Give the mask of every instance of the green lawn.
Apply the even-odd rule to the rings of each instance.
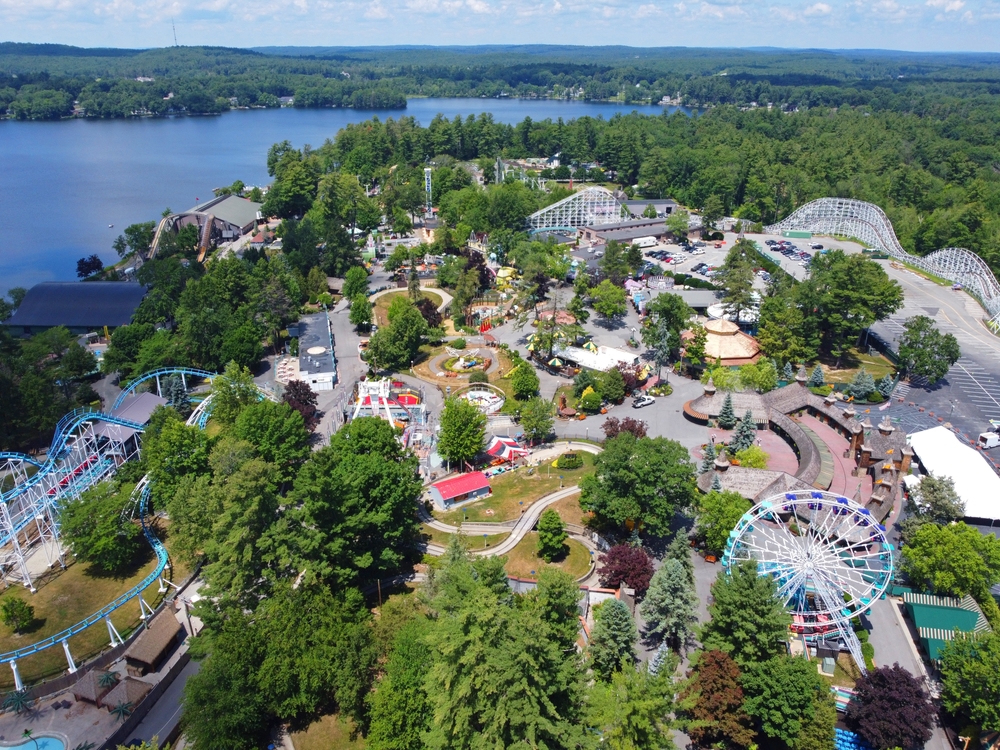
[[[383,295],[375,300],[373,308],[373,313],[375,321],[379,326],[385,326],[388,322],[388,310],[393,300],[397,297],[401,296],[405,297],[409,294],[405,288],[400,290]],[[442,304],[443,298],[438,294],[431,292],[421,291],[421,296],[430,300],[434,304],[437,309]]]
[[[872,355],[862,353],[856,348],[852,348],[841,358],[840,367],[834,370],[834,361],[822,361],[825,376],[828,383],[848,383],[863,365],[876,381],[887,375],[893,375],[896,369],[890,361],[880,354]]]
[[[581,543],[573,539],[568,539],[566,543],[568,551],[564,558],[549,564],[536,555],[538,536],[536,532],[530,532],[506,555],[507,559],[506,570],[509,576],[534,578],[543,567],[551,567],[563,570],[576,578],[583,576],[590,569],[590,551]]]
[[[561,484],[566,487],[578,484],[583,477],[593,472],[594,455],[580,450],[579,454],[583,460],[583,467],[573,470],[552,468],[550,463],[536,467],[522,467],[494,478],[491,483],[493,492],[490,496],[459,509],[442,513],[435,510],[434,516],[445,522],[456,525],[465,518],[469,521],[502,521],[515,519],[534,502],[559,489]],[[560,483],[560,474],[563,478]]]
[[[0,651],[6,652],[27,646],[62,630],[92,614],[141,581],[156,565],[155,557],[150,554],[139,570],[125,579],[96,575],[87,563],[76,562],[67,554],[65,571],[57,565],[36,583],[37,590],[34,595],[21,587],[9,587],[0,594],[0,602],[11,597],[21,598],[34,607],[36,621],[29,633],[16,635],[6,626],[0,625]],[[67,665],[62,648],[57,646],[18,661],[19,670],[26,685],[66,671]],[[78,665],[109,647],[108,631],[104,623],[100,622],[69,639],[70,649]],[[138,600],[134,599],[110,616],[115,627],[124,638],[140,623]],[[159,582],[155,582],[144,591],[144,600],[155,608],[164,596],[158,592]],[[0,690],[13,688],[13,678],[9,669],[0,673]],[[176,565],[170,579],[179,584],[189,573],[187,567]]]
[[[438,544],[447,547],[454,535],[424,526],[422,529],[422,535],[426,541]],[[485,545],[488,547],[494,547],[509,536],[509,532],[501,533],[490,535],[485,539]],[[484,542],[483,536],[462,535],[462,537],[468,544],[472,548],[483,548]]]
[[[583,511],[580,506],[580,494],[578,493],[558,501],[549,507],[557,512],[564,522],[582,526],[586,524],[586,521],[590,514]]]

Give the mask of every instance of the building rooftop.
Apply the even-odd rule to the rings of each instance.
[[[663,218],[639,218],[641,219],[628,220],[611,223],[591,225],[585,228],[603,234],[611,231],[629,229],[644,227],[648,228],[657,227],[665,227]]]
[[[944,426],[940,426],[914,433],[909,436],[910,444],[926,471],[936,478],[951,477],[956,491],[964,503],[966,517],[991,521],[1000,520],[1000,478],[990,467],[984,456],[969,445],[963,444],[956,435]]]
[[[46,282],[36,285],[29,290],[14,315],[4,323],[9,326],[42,327],[66,326],[73,328],[87,328],[116,327],[128,324],[149,289],[135,282],[93,281],[89,282]]]
[[[433,487],[440,493],[443,500],[447,501],[490,486],[489,478],[482,471],[474,471],[435,483]]]
[[[298,323],[299,335],[299,355],[298,360],[300,375],[310,375],[335,372],[335,361],[328,319],[326,312],[322,312],[301,317]]]
[[[218,219],[235,226],[244,227],[253,224],[262,204],[234,195],[222,195],[200,204],[188,210],[189,213],[199,212],[213,215]]]
[[[157,664],[171,647],[183,629],[170,608],[164,608],[152,619],[147,628],[129,647],[125,653],[125,659],[130,662],[137,662],[150,668]]]
[[[152,690],[153,686],[146,682],[130,677],[126,677],[101,699],[101,704],[110,710],[120,704],[130,703],[135,707]]]

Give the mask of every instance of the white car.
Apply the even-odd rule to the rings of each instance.
[[[655,399],[653,397],[644,394],[635,398],[632,403],[632,407],[636,409],[651,405],[655,403]]]
[[[691,255],[701,255],[705,254],[705,250],[701,248],[697,247],[694,247],[690,252]]]

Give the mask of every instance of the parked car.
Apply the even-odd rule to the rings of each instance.
[[[642,408],[651,405],[655,403],[655,399],[648,395],[644,394],[644,395],[639,396],[634,399],[632,405],[633,408]]]
[[[694,255],[701,255],[706,254],[704,250],[700,248],[695,248],[691,250],[691,254]]]
[[[774,240],[765,240],[765,244],[769,246],[774,246],[778,244],[778,242]]]
[[[707,263],[699,263],[692,267],[691,271],[696,273],[700,273],[709,267]]]
[[[825,249],[823,245],[819,243],[814,243],[810,245],[810,248],[814,250],[820,250]]]

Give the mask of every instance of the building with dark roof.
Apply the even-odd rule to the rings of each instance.
[[[585,242],[596,244],[606,243],[612,240],[626,243],[646,237],[655,237],[659,242],[673,236],[667,229],[663,219],[657,218],[642,218],[612,223],[595,225],[584,227],[580,230],[580,239]]]
[[[186,632],[170,608],[164,608],[147,624],[147,628],[129,647],[124,654],[128,675],[140,677],[151,671],[156,671],[178,642],[182,640]]]
[[[148,292],[147,287],[131,282],[94,281],[90,282],[46,282],[36,285],[29,290],[13,316],[4,323],[13,335],[27,336],[58,326],[64,326],[76,335],[105,328],[115,328],[129,323],[134,313]]]
[[[336,368],[331,330],[327,313],[322,312],[301,317],[298,323],[299,348],[298,365],[298,379],[308,384],[315,391],[327,391],[332,390],[336,381]]]

